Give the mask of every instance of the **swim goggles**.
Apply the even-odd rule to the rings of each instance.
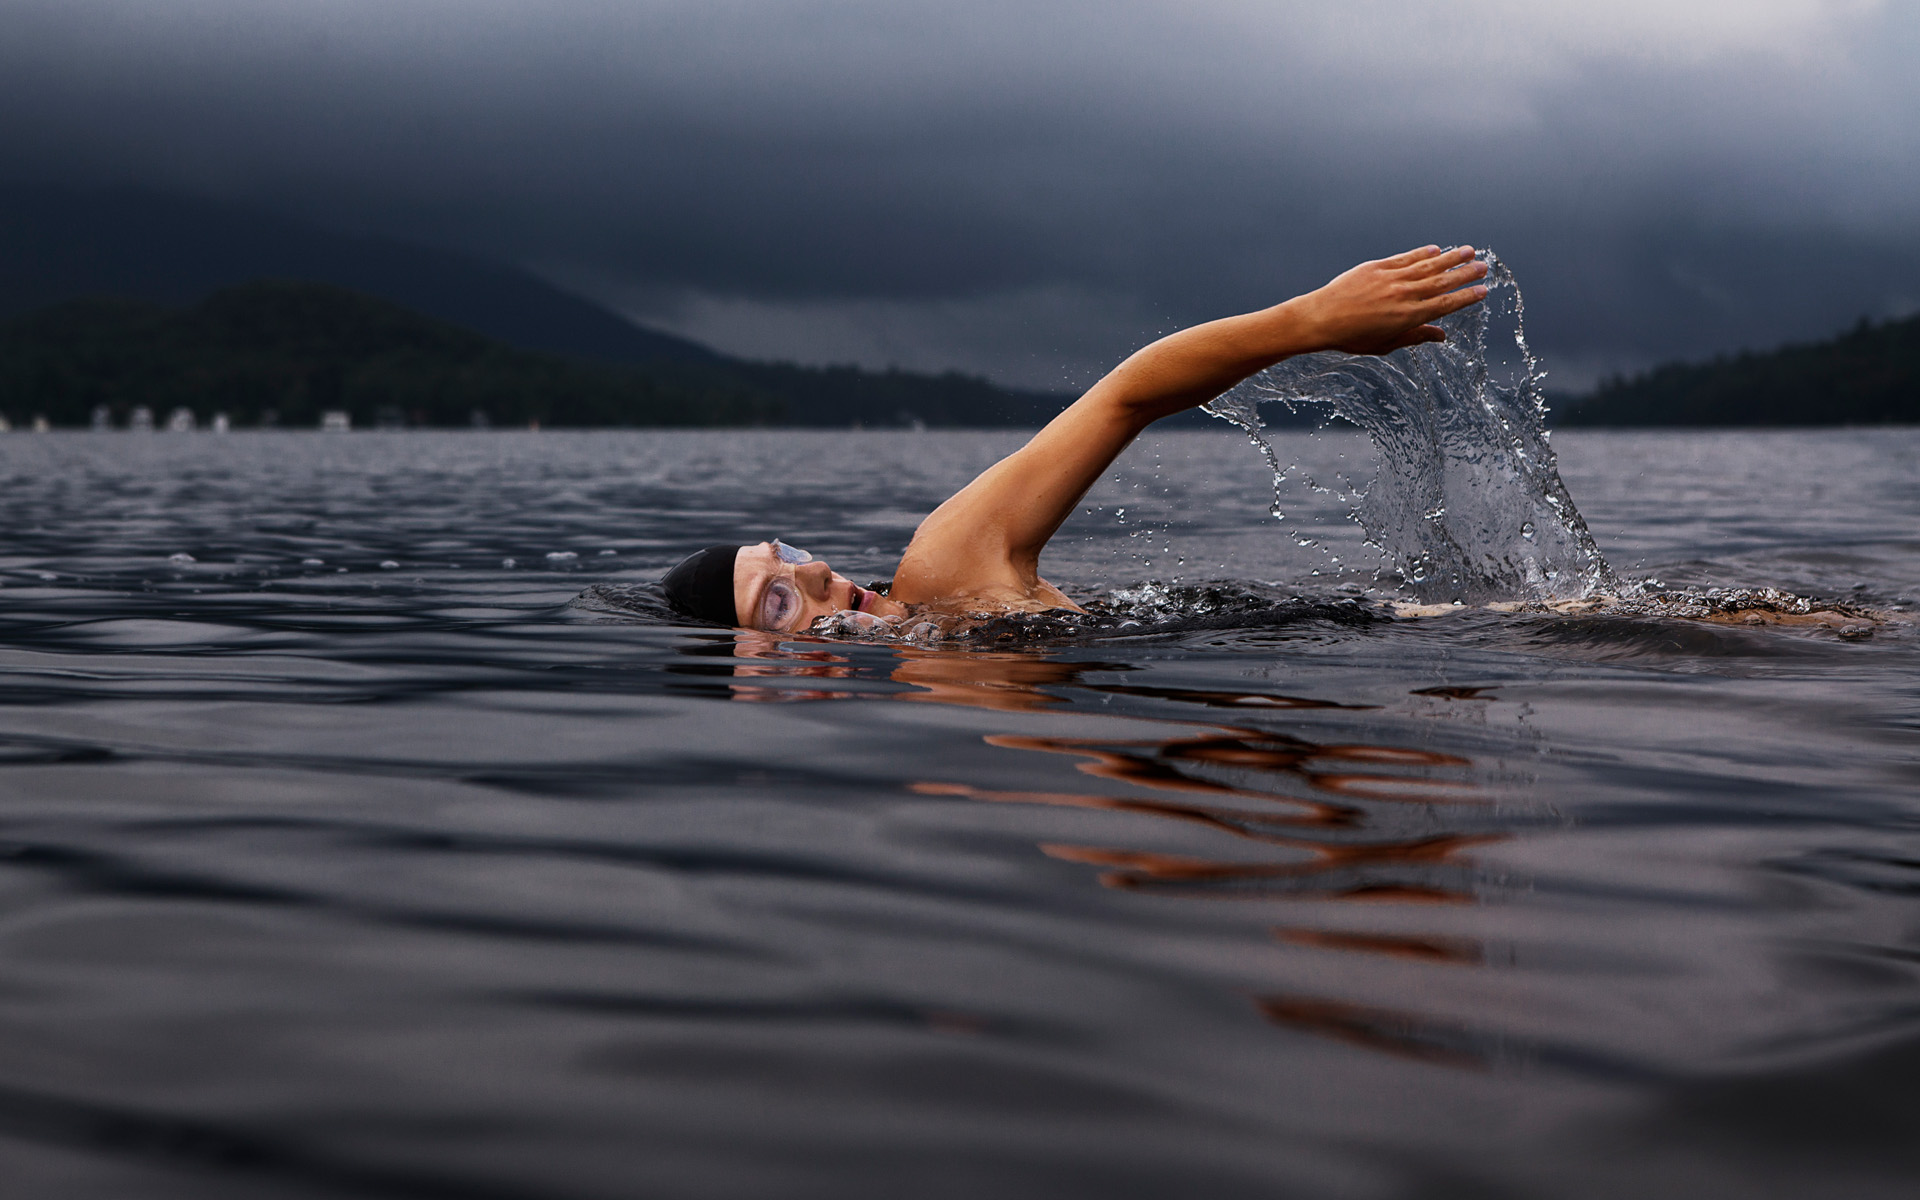
[[[756,627],[767,631],[778,632],[784,631],[804,608],[800,593],[790,574],[774,577],[763,591],[757,615]],[[814,558],[809,552],[787,545],[776,538],[771,540],[770,545],[779,561],[791,567],[811,562]]]

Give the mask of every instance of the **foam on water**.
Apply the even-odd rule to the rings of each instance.
[[[1276,517],[1283,518],[1290,472],[1265,435],[1261,404],[1312,405],[1363,429],[1379,452],[1379,471],[1370,483],[1343,488],[1354,518],[1387,560],[1379,578],[1428,603],[1569,600],[1622,590],[1561,480],[1544,424],[1543,372],[1525,340],[1523,299],[1511,270],[1489,250],[1479,254],[1489,267],[1487,300],[1440,321],[1448,339],[1373,358],[1331,352],[1303,355],[1269,368],[1206,406],[1207,411],[1244,429],[1273,469]],[[1512,341],[1515,358],[1488,354],[1491,329]]]

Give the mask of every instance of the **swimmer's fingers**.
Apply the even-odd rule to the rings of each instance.
[[[1475,285],[1445,291],[1422,306],[1417,317],[1422,321],[1431,321],[1479,302],[1487,296],[1489,290],[1486,285]],[[1467,276],[1474,279],[1479,276]],[[1449,289],[1455,285],[1449,284]]]
[[[1412,253],[1411,257],[1396,254],[1396,259],[1387,259],[1391,263],[1400,257],[1407,257],[1407,261],[1394,269],[1402,280],[1422,280],[1473,261],[1473,246],[1456,246],[1450,250],[1441,250],[1435,245]]]
[[[1462,280],[1481,277],[1487,272],[1487,264],[1476,261],[1473,246],[1463,246],[1441,253],[1435,254],[1406,268],[1402,273],[1406,279],[1419,281],[1422,285],[1432,285],[1452,277]],[[1449,290],[1459,283],[1446,284]]]
[[[1483,278],[1490,272],[1485,262],[1471,260],[1421,282],[1429,294],[1451,292],[1467,284]]]
[[[1379,260],[1378,265],[1390,269],[1402,269],[1414,266],[1434,256],[1441,254],[1441,248],[1436,245],[1427,245]]]

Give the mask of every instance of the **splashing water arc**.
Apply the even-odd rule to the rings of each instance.
[[[1378,579],[1397,573],[1399,587],[1422,602],[1551,601],[1620,592],[1620,586],[1561,481],[1546,429],[1541,370],[1525,339],[1522,296],[1510,269],[1489,250],[1479,255],[1489,266],[1487,300],[1439,321],[1448,339],[1401,350],[1385,357],[1358,357],[1332,352],[1300,356],[1267,369],[1206,406],[1207,411],[1245,430],[1273,469],[1277,517],[1284,504],[1288,471],[1265,436],[1260,404],[1315,405],[1364,429],[1379,454],[1374,480],[1348,494],[1352,516],[1386,560]],[[1514,356],[1489,358],[1489,328],[1511,328]]]

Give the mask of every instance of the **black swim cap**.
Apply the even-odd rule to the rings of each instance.
[[[738,624],[734,593],[734,568],[740,545],[714,545],[701,550],[686,558],[663,577],[660,585],[670,605],[678,612],[720,625],[733,626]]]

